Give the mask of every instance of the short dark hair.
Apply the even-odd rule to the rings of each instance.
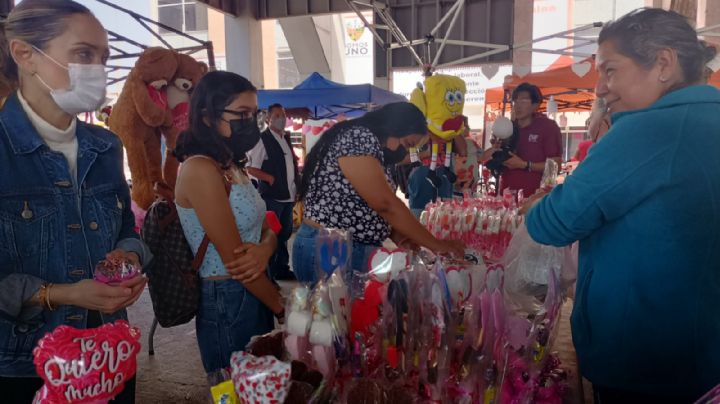
[[[693,84],[702,78],[705,64],[715,56],[715,49],[698,40],[697,34],[686,18],[678,13],[657,8],[640,8],[614,21],[605,24],[599,35],[598,45],[610,40],[615,45],[619,53],[631,59],[640,66],[649,69],[655,64],[658,51],[669,48],[677,52],[678,61],[682,69],[685,85]]]
[[[277,108],[284,109],[283,105],[282,105],[279,103],[275,103],[271,105],[267,108],[268,113],[269,115],[272,111],[272,110]]]
[[[514,89],[511,98],[514,102],[516,100],[521,92],[527,92],[529,95],[533,104],[539,104],[543,101],[543,96],[539,88],[536,86],[527,82],[523,82]]]
[[[181,162],[193,155],[205,155],[214,159],[222,166],[228,168],[233,161],[233,153],[223,140],[218,130],[217,122],[226,108],[239,94],[250,91],[257,92],[256,87],[247,79],[235,73],[224,71],[213,71],[205,75],[194,90],[190,99],[189,127],[178,138],[174,154]]]

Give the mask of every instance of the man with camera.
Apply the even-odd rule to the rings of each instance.
[[[555,160],[561,165],[562,147],[560,127],[552,120],[537,112],[543,97],[538,87],[529,83],[522,83],[512,92],[512,106],[514,131],[510,138],[501,141],[496,139],[492,147],[483,154],[484,162],[489,169],[500,175],[500,193],[505,189],[522,190],[526,197],[532,195],[539,187],[545,167],[545,163],[548,158]]]

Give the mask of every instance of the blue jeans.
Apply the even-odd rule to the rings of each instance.
[[[278,236],[277,248],[269,263],[270,270],[270,274],[273,279],[286,275],[290,271],[289,260],[289,253],[287,247],[287,243],[292,234],[293,228],[293,213],[294,203],[290,202],[280,202],[273,200],[265,199],[267,210],[272,211],[276,214],[281,224],[282,228]]]
[[[315,238],[319,232],[319,230],[303,223],[296,234],[292,254],[293,268],[296,276],[300,282],[313,284],[317,282],[315,259],[316,251],[316,242]],[[351,264],[353,270],[363,272],[368,272],[368,262],[371,255],[380,246],[355,242],[353,242]]]
[[[200,303],[196,321],[196,330],[201,357],[205,371],[209,374],[215,371],[229,366],[232,353],[237,351],[244,350],[247,344],[253,336],[266,334],[274,329],[274,319],[271,310],[246,290],[240,282],[231,279],[220,281],[202,280],[202,289]]]

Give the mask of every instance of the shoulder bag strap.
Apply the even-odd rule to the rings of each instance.
[[[210,242],[209,237],[205,234],[192,263],[192,268],[194,272],[198,272],[203,262],[209,246]],[[217,168],[223,179],[225,188],[226,194],[229,197],[231,191],[232,183],[230,182],[220,166],[215,160],[211,159],[215,163]]]

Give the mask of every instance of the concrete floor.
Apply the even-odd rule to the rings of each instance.
[[[153,318],[153,312],[149,294],[146,290],[140,300],[128,310],[131,323],[141,329],[142,337],[142,350],[137,359],[138,366],[136,396],[137,404],[166,403],[206,403],[210,402],[205,373],[200,358],[196,337],[194,320],[182,326],[166,329],[158,327],[154,339],[155,356],[148,356],[148,338]]]

